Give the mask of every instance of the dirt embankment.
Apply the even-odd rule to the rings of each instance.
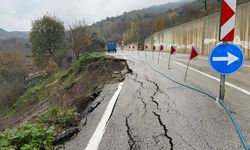
[[[127,73],[131,72],[125,60],[117,59],[107,57],[103,57],[90,63],[84,63],[80,62],[76,72],[73,68],[66,73],[52,80],[47,80],[46,84],[42,84],[41,88],[37,92],[32,95],[32,100],[23,104],[23,106],[17,109],[10,110],[10,112],[14,110],[8,117],[1,117],[5,119],[0,119],[0,130],[7,128],[14,127],[21,124],[25,122],[33,122],[37,116],[42,114],[49,108],[53,106],[57,106],[63,109],[70,107],[75,107],[79,113],[83,111],[87,106],[90,102],[94,101],[101,91],[106,84],[110,84],[119,82],[123,81]],[[42,91],[47,91],[46,98],[42,99],[41,97],[45,97],[36,93],[45,93]]]

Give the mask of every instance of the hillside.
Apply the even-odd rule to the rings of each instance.
[[[19,52],[23,55],[26,56],[24,55],[29,55],[31,54],[28,40],[27,39],[19,38],[9,38],[7,39],[0,39],[0,51],[12,51]]]
[[[30,32],[21,31],[17,31],[9,32],[5,30],[0,28],[0,39],[3,39],[16,38],[28,39],[29,33]]]
[[[139,17],[141,21],[141,22],[145,22],[145,24],[151,25],[155,17],[173,10],[176,9],[180,8],[187,4],[191,2],[193,0],[183,0],[185,1],[181,1],[169,3],[163,5],[153,6],[151,7],[138,10],[134,10],[129,12],[125,12],[121,15],[116,17],[107,17],[106,19],[93,24],[89,27],[91,31],[93,31],[98,32],[100,37],[104,38],[106,41],[111,40],[116,40],[120,41],[121,40],[124,33],[129,29],[131,22],[134,17]],[[146,35],[150,35],[151,31],[149,32],[146,30],[144,30]],[[149,27],[148,25],[147,28]]]
[[[116,17],[108,17],[104,20],[98,22],[90,26],[89,25],[89,29],[98,33],[100,37],[107,41],[111,40],[115,40],[120,42],[123,40],[126,44],[131,43],[137,41],[141,44],[144,44],[144,40],[152,34],[159,31],[178,25],[200,18],[219,11],[219,0],[184,0],[186,1],[180,0],[181,1],[145,8],[140,10],[136,10],[129,12],[125,12],[121,15]],[[248,0],[237,0],[238,4],[240,4],[250,1]]]

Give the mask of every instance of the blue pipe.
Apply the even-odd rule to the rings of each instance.
[[[235,119],[231,112],[229,110],[221,100],[218,100],[221,106],[223,107],[230,117],[230,118],[233,123],[236,130],[243,145],[245,149],[245,150],[249,150],[248,144],[244,138],[242,133],[238,125],[237,124]]]
[[[232,122],[241,141],[245,149],[245,150],[249,150],[248,144],[245,139],[235,119],[231,112],[229,110],[222,101],[207,93],[198,89],[192,87],[187,85],[174,80],[171,78],[165,75],[159,71],[155,69],[148,63],[144,61],[138,60],[136,61],[138,61],[142,62],[148,65],[151,69],[160,74],[171,81],[175,83],[185,87],[194,91],[198,92],[207,96],[214,100],[219,102],[219,103],[227,113],[229,115]],[[132,56],[131,56],[132,58],[136,60],[136,59]]]

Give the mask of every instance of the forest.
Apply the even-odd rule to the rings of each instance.
[[[186,1],[181,1],[170,3],[164,5],[154,6],[147,8],[133,11],[129,12],[125,12],[121,15],[116,17],[109,17],[90,26],[89,25],[89,29],[98,33],[99,37],[107,41],[114,40],[120,42],[123,40],[126,44],[137,41],[141,44],[144,44],[144,39],[151,35],[153,33],[178,25],[200,18],[219,11],[220,0],[184,0]],[[238,4],[240,4],[249,1],[247,0],[237,0]]]

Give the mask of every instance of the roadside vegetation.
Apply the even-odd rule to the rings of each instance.
[[[2,49],[0,44],[0,117],[4,111],[5,111],[11,107],[20,107],[30,99],[38,101],[41,99],[46,99],[53,90],[45,90],[37,93],[47,82],[51,82],[52,78],[51,73],[53,76],[60,75],[57,70],[66,70],[74,61],[79,59],[82,55],[93,52],[100,52],[104,50],[105,43],[95,34],[89,31],[83,22],[69,24],[70,27],[67,31],[65,25],[58,17],[47,14],[33,21],[32,25],[32,29],[30,33],[29,44],[26,43],[26,48],[30,48],[32,54],[27,53],[23,54],[14,49],[7,48],[8,50],[4,48]],[[33,97],[37,94],[41,96],[34,99]],[[32,73],[31,79],[26,77],[31,73]],[[26,55],[33,58],[27,59]],[[33,79],[35,77],[40,75],[40,77]],[[87,42],[81,42],[85,40]]]
[[[58,107],[54,106],[49,109],[43,114],[37,118],[37,121],[42,124],[45,125],[49,126],[52,125],[56,126],[59,129],[61,129],[74,126],[78,115],[76,109],[74,108],[68,108],[63,110]]]
[[[22,108],[24,108],[34,103],[38,103],[41,104],[47,101],[49,97],[53,96],[53,94],[55,94],[60,90],[68,90],[77,82],[81,79],[85,72],[88,64],[95,62],[103,58],[105,53],[99,52],[95,52],[91,53],[88,53],[83,56],[69,67],[69,69],[59,69],[55,72],[54,73],[49,75],[47,74],[45,75],[41,78],[30,83],[29,88],[25,91],[23,95],[19,97],[15,104],[14,104],[7,110],[0,115],[1,116],[5,118],[9,117]]]
[[[79,57],[79,60],[74,62],[67,68],[59,68],[40,77],[31,81],[27,84],[27,88],[14,104],[0,115],[0,130],[4,130],[0,134],[0,150],[11,149],[15,150],[22,149],[36,149],[40,150],[55,149],[57,144],[61,144],[65,141],[64,136],[68,137],[70,135],[63,135],[68,133],[72,136],[78,132],[78,125],[82,116],[80,115],[95,98],[106,83],[114,83],[123,80],[124,76],[115,74],[113,72],[119,72],[126,68],[126,63],[121,60],[116,60],[109,56],[106,56],[104,52],[88,52]]]
[[[55,129],[52,127],[44,127],[40,125],[30,124],[28,125],[24,125],[20,127],[11,129],[7,129],[0,133],[0,149],[3,150],[51,150],[52,148],[53,141],[56,134]]]
[[[77,22],[69,25],[69,29],[66,30],[63,22],[55,16],[47,14],[33,21],[30,36],[30,45],[33,61],[37,72],[28,69],[24,57],[15,52],[5,52],[0,51],[0,109],[0,150],[28,150],[32,149],[43,150],[55,149],[55,145],[65,142],[64,134],[66,134],[66,140],[78,132],[78,124],[82,116],[80,115],[95,98],[106,83],[113,83],[122,80],[123,76],[114,77],[113,72],[120,71],[126,67],[125,61],[116,61],[110,56],[105,56],[104,50],[105,44],[96,33],[91,32],[87,29],[87,25],[82,21]]]

